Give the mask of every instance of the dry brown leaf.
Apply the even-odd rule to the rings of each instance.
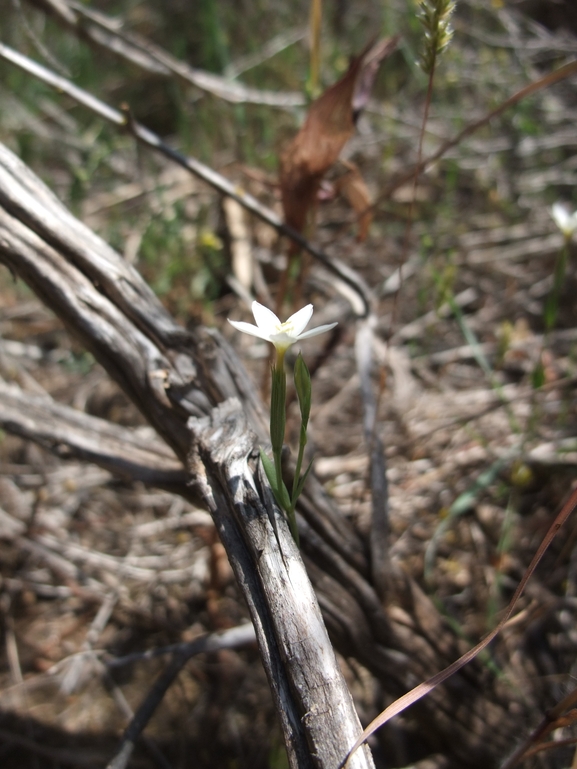
[[[382,39],[374,44],[369,44],[362,55],[362,68],[356,81],[354,91],[352,103],[354,121],[356,121],[360,113],[366,106],[369,100],[378,70],[383,60],[393,53],[397,46],[400,36],[396,36]]]
[[[371,199],[369,191],[365,182],[358,168],[354,163],[347,161],[342,164],[347,168],[347,172],[336,180],[335,185],[338,192],[346,198],[353,209],[358,216],[358,228],[357,239],[360,243],[365,240],[372,220]]]
[[[337,159],[343,147],[354,131],[355,121],[359,112],[366,104],[378,67],[382,60],[394,50],[399,39],[395,37],[368,44],[362,53],[353,59],[345,75],[318,98],[310,107],[304,124],[298,133],[281,154],[279,174],[283,207],[286,223],[300,232],[304,230],[309,213],[313,211],[322,177]]]

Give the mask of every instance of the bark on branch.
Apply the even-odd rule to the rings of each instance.
[[[96,464],[118,476],[166,489],[182,495],[187,495],[186,474],[182,464],[164,443],[147,435],[144,442],[141,431],[119,426],[69,407],[54,402],[51,398],[30,394],[0,379],[0,424],[4,430],[35,442],[64,458],[73,457]]]

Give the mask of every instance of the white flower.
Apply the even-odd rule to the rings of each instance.
[[[290,346],[303,339],[311,337],[332,329],[337,323],[323,325],[305,332],[304,331],[313,313],[313,305],[310,304],[300,310],[283,323],[279,319],[274,313],[259,303],[255,301],[252,304],[252,310],[257,326],[244,322],[237,322],[229,319],[229,323],[238,330],[265,340],[273,344],[279,353],[284,353]]]
[[[562,203],[555,203],[551,209],[551,213],[552,217],[566,239],[569,240],[577,230],[577,211],[570,213],[568,209]]]

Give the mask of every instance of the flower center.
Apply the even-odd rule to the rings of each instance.
[[[277,326],[277,333],[281,334],[285,334],[289,336],[294,336],[294,327],[292,322],[287,321]]]

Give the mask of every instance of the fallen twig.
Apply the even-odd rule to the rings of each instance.
[[[123,22],[77,3],[60,0],[30,0],[32,5],[53,17],[80,37],[88,41],[94,46],[107,51],[132,63],[140,68],[157,76],[170,77],[176,76],[201,90],[231,103],[249,103],[289,109],[305,105],[304,95],[294,92],[284,93],[253,88],[228,78],[194,68],[174,57],[148,39],[124,28]]]
[[[106,769],[124,769],[132,754],[136,741],[148,723],[170,687],[188,660],[193,656],[201,653],[218,651],[224,649],[235,649],[254,642],[256,638],[253,626],[249,624],[245,624],[220,633],[215,633],[204,636],[187,644],[183,644],[173,651],[173,658],[155,682],[148,694],[135,713],[124,733],[120,746],[115,756],[107,765]]]

